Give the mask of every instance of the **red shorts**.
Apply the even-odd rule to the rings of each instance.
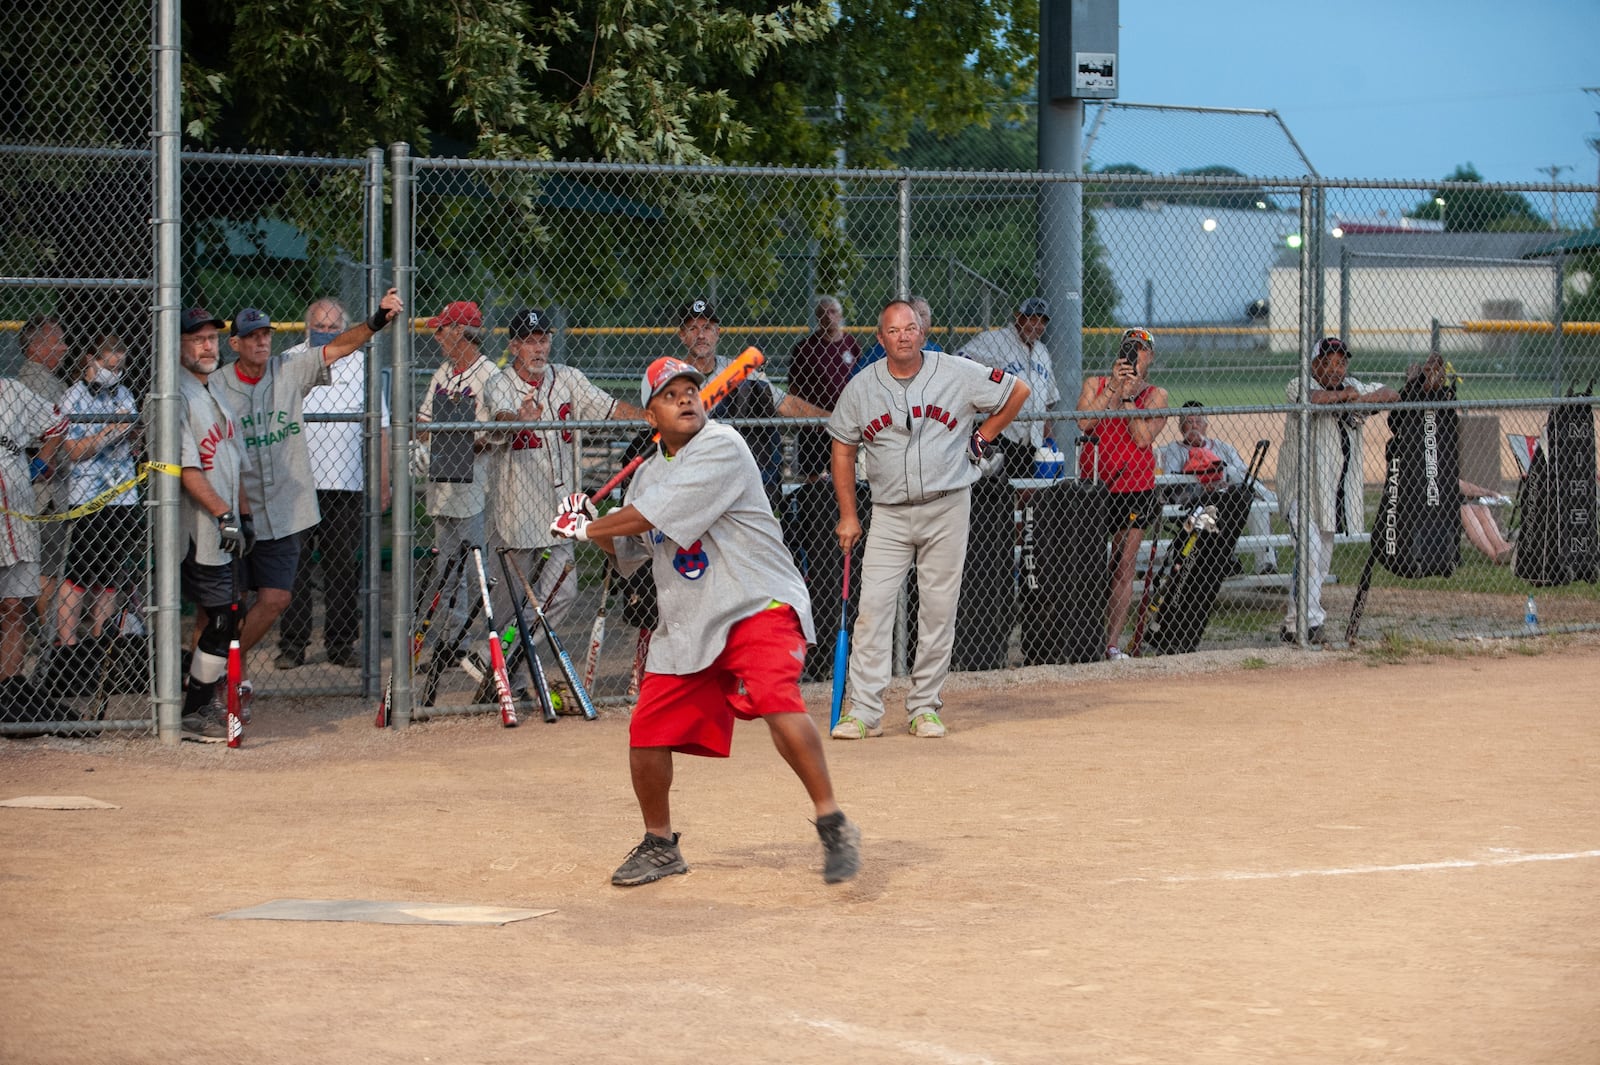
[[[766,609],[733,625],[722,653],[708,668],[686,675],[645,672],[630,727],[631,748],[669,748],[676,752],[712,757],[728,757],[735,719],[751,720],[770,714],[807,712],[798,688],[807,645],[799,620],[792,607]]]

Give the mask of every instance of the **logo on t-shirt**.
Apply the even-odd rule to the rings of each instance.
[[[679,575],[691,581],[700,579],[706,571],[710,561],[699,539],[692,544],[678,549],[673,559],[673,568]]]
[[[997,384],[1003,382],[1004,371],[998,368],[996,368],[991,370],[989,377],[991,381]]]

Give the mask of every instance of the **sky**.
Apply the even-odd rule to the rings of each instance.
[[[1562,166],[1558,182],[1594,185],[1600,177],[1590,137],[1600,137],[1600,93],[1585,93],[1584,86],[1600,87],[1600,0],[1524,0],[1516,4],[1483,0],[1343,0],[1337,3],[1262,4],[1259,0],[1119,0],[1119,101],[1276,110],[1322,176],[1437,180],[1469,161],[1487,181],[1549,182],[1548,166]],[[1587,225],[1593,198],[1561,210],[1563,221]]]

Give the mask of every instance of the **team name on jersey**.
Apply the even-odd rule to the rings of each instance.
[[[214,424],[206,434],[197,441],[197,448],[200,460],[200,469],[208,472],[214,469],[216,452],[222,441],[234,437],[232,421],[225,423]]]
[[[248,433],[253,429],[265,430],[251,435],[245,435],[243,441],[246,448],[267,447],[302,432],[302,427],[299,421],[290,417],[288,412],[283,410],[263,410],[246,415],[240,418],[241,428]]]
[[[510,447],[512,451],[539,449],[544,447],[542,436],[537,430],[524,429],[516,432],[511,439]],[[556,420],[565,421],[570,419],[572,411],[572,404],[567,402],[560,405],[556,414]],[[561,430],[562,442],[570,443],[573,438],[571,430]]]
[[[913,405],[910,412],[910,419],[935,422],[953,433],[957,428],[957,415],[936,405],[920,406]],[[863,438],[870,443],[877,434],[895,423],[893,412],[885,411],[866,425],[863,431]]]

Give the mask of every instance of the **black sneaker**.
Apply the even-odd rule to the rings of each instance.
[[[295,650],[283,649],[274,660],[274,667],[279,670],[287,670],[297,668],[303,665],[305,661],[303,650]]]
[[[841,811],[817,819],[815,825],[824,847],[824,867],[823,876],[825,883],[838,883],[853,878],[860,869],[859,843],[861,834],[858,827],[847,820]]]
[[[686,874],[688,870],[677,845],[680,834],[675,832],[670,839],[646,832],[642,842],[633,850],[625,861],[613,874],[612,883],[617,886],[636,886],[652,882],[671,875]]]
[[[197,713],[183,717],[180,738],[205,743],[213,743],[226,742],[228,737],[225,710],[213,704],[206,707]]]
[[[359,665],[358,657],[354,649],[349,647],[328,648],[327,655],[327,660],[329,664],[339,667],[348,668],[353,668]]]

